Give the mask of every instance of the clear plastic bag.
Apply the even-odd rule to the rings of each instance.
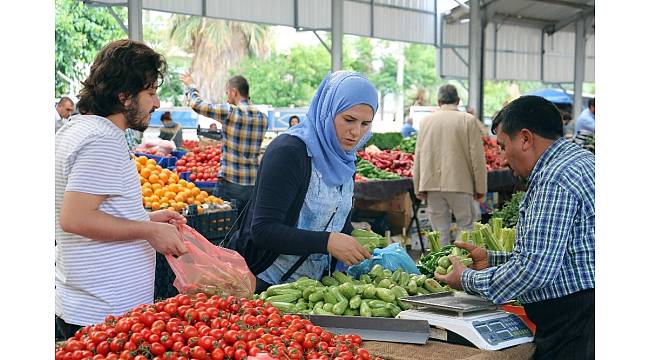
[[[397,270],[399,268],[411,274],[420,274],[415,263],[404,248],[399,243],[393,243],[386,247],[374,249],[371,259],[367,259],[356,265],[349,267],[347,273],[354,278],[358,278],[360,275],[368,273],[375,264],[379,264],[386,269],[393,271]]]
[[[193,229],[186,225],[181,225],[179,229],[188,250],[186,254],[175,258],[171,255],[166,255],[167,260],[176,277],[173,284],[181,294],[191,294],[202,292],[209,296],[216,295],[223,297],[230,295],[249,298],[253,296],[255,288],[255,277],[249,269],[244,259],[237,252],[214,245]]]

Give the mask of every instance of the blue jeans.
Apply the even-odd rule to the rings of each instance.
[[[213,191],[213,195],[218,197],[226,201],[231,201],[240,212],[250,199],[254,186],[250,185],[251,186],[242,185],[230,182],[220,178],[215,187]]]

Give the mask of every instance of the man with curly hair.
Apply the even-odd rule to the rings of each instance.
[[[100,323],[110,314],[119,315],[139,304],[153,302],[156,251],[166,254],[180,255],[187,251],[175,225],[187,221],[181,215],[167,210],[148,213],[143,209],[139,175],[130,158],[125,137],[125,129],[144,131],[148,126],[151,114],[160,104],[156,91],[166,69],[165,59],[143,43],[129,40],[119,40],[108,44],[99,52],[79,95],[78,109],[80,113],[57,132],[55,143],[55,202],[56,228],[55,319],[57,339],[69,338],[82,326]]]

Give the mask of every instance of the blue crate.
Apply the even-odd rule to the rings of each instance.
[[[211,193],[213,188],[216,186],[216,182],[192,181],[195,185],[203,190],[203,189],[207,189],[211,190],[207,192]],[[188,171],[186,172],[182,172],[179,174],[179,178],[190,182],[189,175],[192,173]]]
[[[177,158],[178,159],[180,159],[188,152],[184,150],[175,150],[171,152],[171,155]]]

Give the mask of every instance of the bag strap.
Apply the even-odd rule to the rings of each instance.
[[[243,217],[247,210],[251,201],[249,200],[246,204],[242,209],[235,221],[228,231],[224,237],[224,238],[218,245],[218,246],[223,247],[228,247],[229,244],[231,239],[230,237],[233,230],[233,229],[237,228],[242,221],[243,221]],[[226,244],[225,246],[223,245]]]
[[[303,264],[310,255],[304,255],[298,260],[297,260],[295,264],[281,277],[280,282],[284,282],[289,279],[289,277],[293,275],[298,268]],[[338,206],[333,213],[325,226],[325,230],[327,229],[338,209]]]

